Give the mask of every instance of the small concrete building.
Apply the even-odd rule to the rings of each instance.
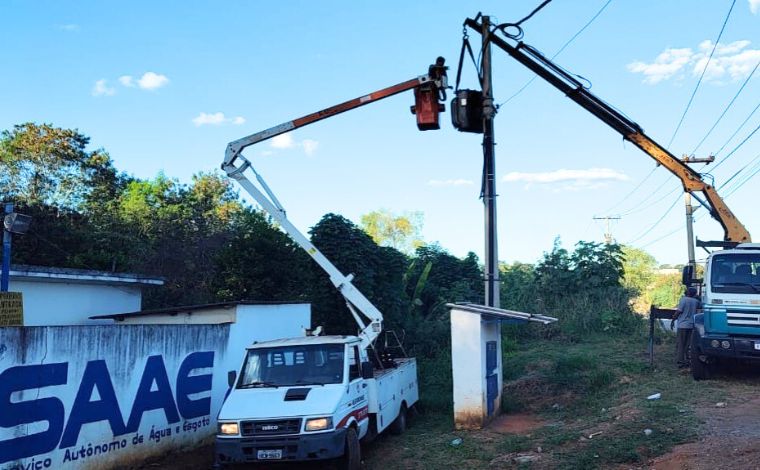
[[[479,429],[483,427],[500,412],[503,386],[501,337],[501,322],[518,323],[537,322],[545,325],[557,321],[557,318],[467,303],[447,304],[450,311],[452,350],[453,401],[455,428],[460,429]]]
[[[107,272],[88,270],[20,265],[12,265],[9,278],[9,291],[22,293],[23,303],[24,326],[77,325],[103,323],[103,321],[91,320],[90,315],[135,311],[141,309],[142,297],[142,289],[147,286],[160,286],[164,284],[164,280],[160,278],[134,274]]]

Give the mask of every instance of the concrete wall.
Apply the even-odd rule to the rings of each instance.
[[[452,307],[450,311],[452,347],[452,369],[454,420],[456,429],[480,429],[500,412],[502,388],[502,369],[500,321],[484,319],[478,314]],[[486,370],[487,370],[486,344],[491,341],[496,343],[496,363],[492,371],[496,376],[496,395],[492,401],[493,411],[489,415],[488,410]]]
[[[253,341],[300,335],[303,321],[309,326],[309,305],[276,305],[262,313],[256,305],[236,323],[205,325],[115,325],[0,328],[0,470],[105,468],[133,463],[180,448],[195,445],[215,434],[217,413],[228,391],[227,371],[238,369],[246,346]]]
[[[96,320],[88,320],[88,316],[114,313],[140,311],[141,307],[141,290],[139,286],[120,286],[59,282],[24,281],[11,279],[8,290],[22,292],[23,296],[25,326],[41,326],[110,323]]]

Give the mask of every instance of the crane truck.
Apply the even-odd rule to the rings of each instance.
[[[218,429],[215,445],[215,460],[217,468],[239,463],[318,461],[340,458],[343,468],[354,470],[360,468],[361,454],[360,441],[369,439],[389,428],[393,433],[402,433],[406,426],[407,412],[418,400],[417,366],[414,358],[380,356],[375,344],[383,329],[383,314],[352,284],[353,274],[345,275],[316,248],[287,218],[285,210],[261,176],[241,153],[248,147],[287,132],[408,90],[414,90],[415,104],[412,108],[419,130],[438,129],[447,83],[446,68],[440,56],[426,74],[228,143],[222,168],[230,178],[236,180],[279,225],[328,275],[332,283],[342,296],[359,329],[357,336],[318,335],[319,327],[302,337],[253,343],[247,350],[238,373],[232,372],[229,379],[231,389],[218,415]],[[248,169],[255,176],[258,186],[246,176]]]
[[[505,24],[484,30],[482,17],[479,13],[475,18],[467,18],[463,24],[481,35],[486,34],[487,40],[606,124],[677,177],[685,190],[693,196],[723,228],[725,238],[721,241],[698,241],[697,245],[705,249],[721,248],[709,253],[706,261],[704,279],[697,279],[694,265],[685,265],[683,273],[683,284],[698,286],[702,303],[702,313],[697,313],[691,341],[690,366],[694,380],[706,379],[721,362],[741,360],[760,361],[760,244],[751,243],[750,234],[729,208],[713,186],[707,183],[704,177],[647,135],[639,125],[593,94],[573,75],[554,63],[535,48],[521,41],[522,31],[517,24]],[[468,110],[465,115],[476,114],[477,110]]]

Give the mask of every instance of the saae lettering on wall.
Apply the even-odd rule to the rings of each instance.
[[[214,367],[214,351],[192,352],[183,360],[177,372],[175,387],[173,392],[162,355],[156,355],[148,357],[126,421],[116,394],[105,359],[88,362],[82,375],[76,395],[68,416],[63,402],[55,396],[22,401],[18,401],[13,395],[21,391],[66,385],[68,381],[68,362],[10,367],[0,374],[0,429],[41,422],[47,422],[47,430],[0,441],[0,464],[42,454],[76,445],[83,425],[107,420],[114,437],[137,432],[144,413],[153,410],[162,410],[169,424],[210,414],[211,397],[191,398],[195,394],[212,391],[212,374],[190,375],[194,370]]]

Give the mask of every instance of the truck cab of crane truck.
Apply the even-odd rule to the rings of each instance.
[[[739,360],[760,360],[760,243],[742,243],[731,249],[721,250],[711,253],[707,259],[702,287],[702,300],[703,312],[695,315],[695,327],[692,339],[692,373],[695,379],[707,378],[708,370],[722,359]],[[690,277],[685,268],[684,278]]]
[[[400,414],[417,401],[416,364],[413,359],[405,359],[389,374],[374,369],[359,338],[354,336],[307,336],[255,343],[247,349],[239,374],[230,377],[231,389],[219,413],[215,455],[218,467],[239,463],[286,462],[322,460],[345,457],[344,461],[359,460],[353,453],[359,452],[359,439],[373,436],[398,419]],[[385,402],[383,380],[395,382],[404,381],[404,377],[414,382],[393,385],[393,403]]]

